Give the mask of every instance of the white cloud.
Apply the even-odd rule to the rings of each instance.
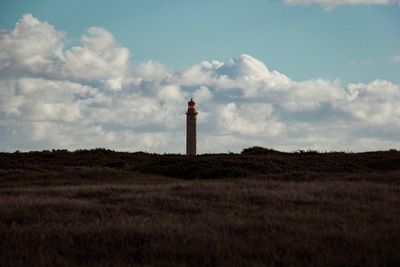
[[[73,47],[64,53],[61,61],[64,65],[63,67],[64,75],[79,79],[96,80],[108,80],[110,79],[114,89],[121,86],[119,84],[115,87],[116,81],[124,77],[126,72],[128,69],[128,61],[130,54],[128,49],[123,47],[116,42],[112,34],[101,28],[97,27],[90,27],[88,33],[81,38],[81,45]]]
[[[285,126],[282,122],[278,122],[272,115],[273,111],[272,105],[268,104],[242,104],[238,106],[234,103],[229,103],[222,107],[218,114],[220,117],[220,126],[223,131],[228,131],[228,133],[237,133],[243,135],[253,136],[270,137],[278,136],[280,134],[284,131]]]
[[[377,80],[369,84],[350,84],[346,87],[349,94],[349,101],[344,101],[337,103],[340,109],[347,112],[360,121],[372,125],[382,126],[387,125],[392,125],[397,126],[400,131],[400,86],[387,81]]]
[[[121,89],[121,83],[129,70],[128,61],[130,54],[128,49],[123,47],[116,42],[112,34],[101,28],[97,27],[93,27],[89,28],[87,34],[83,35],[78,45],[66,50],[64,49],[64,43],[65,33],[56,31],[54,27],[48,23],[39,21],[30,14],[25,14],[17,24],[14,29],[1,35],[0,44],[0,70],[11,77],[20,74],[52,79],[68,79],[74,81],[91,81],[96,80],[97,83],[101,83],[107,88],[114,90]]]
[[[392,63],[393,62],[396,63],[400,63],[400,55],[398,55],[391,58]]]
[[[169,102],[176,103],[183,103],[185,98],[181,91],[179,87],[175,85],[169,85],[165,86],[162,86],[159,90],[158,96],[160,100],[161,101],[169,103]]]
[[[162,152],[184,152],[186,101],[193,96],[198,104],[199,115],[199,152],[239,151],[244,147],[259,145],[286,150],[308,149],[331,150],[359,150],[386,149],[400,146],[400,85],[379,79],[368,84],[358,83],[343,85],[337,80],[315,79],[304,81],[294,81],[282,73],[269,69],[264,63],[249,55],[244,54],[225,63],[216,60],[209,62],[205,61],[179,71],[172,71],[160,63],[152,61],[143,62],[133,66],[129,65],[130,52],[116,41],[112,34],[101,28],[93,27],[84,34],[78,44],[68,49],[64,48],[65,34],[56,30],[48,22],[42,22],[28,14],[23,16],[13,30],[1,32],[0,41],[0,150],[64,148],[73,149],[96,147],[106,147],[120,150]]]
[[[158,62],[151,61],[147,61],[139,64],[139,66],[133,71],[135,72],[135,76],[139,78],[141,80],[160,80],[169,77],[171,73],[170,72],[167,67]]]
[[[14,29],[1,35],[0,42],[0,70],[2,71],[9,70],[16,71],[20,69],[32,73],[36,73],[45,71],[49,69],[53,63],[52,59],[60,56],[63,46],[64,33],[56,31],[53,26],[45,22],[40,22],[30,14],[25,14],[16,25]]]
[[[343,5],[367,5],[365,4],[374,5],[398,5],[400,2],[399,0],[283,0],[284,3],[291,5],[305,5],[305,6],[317,4],[322,6],[326,8],[332,8],[336,6]]]
[[[2,117],[9,116],[15,116],[20,114],[21,113],[20,108],[22,105],[24,100],[24,96],[16,93],[15,88],[16,84],[16,80],[0,80],[0,113]]]
[[[217,71],[218,75],[216,85],[222,89],[232,89],[243,88],[242,92],[245,97],[259,97],[260,94],[278,89],[282,89],[288,86],[290,82],[289,78],[282,74],[276,71],[269,71],[265,64],[251,56],[243,54],[237,59],[232,59],[226,64],[220,66]]]
[[[213,94],[210,91],[206,86],[201,85],[194,93],[193,96],[195,100],[201,103],[202,101],[203,103],[209,101],[213,98]]]
[[[225,64],[221,63],[223,62],[215,61],[210,62],[204,61],[181,71],[176,74],[175,81],[183,85],[189,85],[187,86],[194,85],[202,84],[206,85],[213,82],[213,75],[215,74],[215,70],[219,69],[219,68]]]

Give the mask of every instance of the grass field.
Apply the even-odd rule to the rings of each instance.
[[[176,155],[161,155],[142,153],[122,153],[99,149],[88,151],[52,151],[21,153],[0,153],[0,266],[400,266],[400,151],[361,153],[318,153],[310,151],[299,153],[283,153],[262,149],[249,149],[240,154],[203,155],[192,158]]]

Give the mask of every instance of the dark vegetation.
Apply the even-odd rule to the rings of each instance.
[[[302,151],[288,153],[257,147],[242,150],[241,154],[214,154],[192,157],[143,153],[124,153],[101,149],[70,152],[63,150],[21,153],[0,153],[0,266],[391,266],[400,266],[400,151],[356,153]]]

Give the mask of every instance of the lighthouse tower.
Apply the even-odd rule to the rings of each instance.
[[[188,103],[188,109],[186,113],[187,117],[186,128],[186,155],[191,156],[197,155],[196,154],[196,131],[197,133],[196,124],[196,117],[198,113],[196,111],[195,107],[196,103],[191,99]]]

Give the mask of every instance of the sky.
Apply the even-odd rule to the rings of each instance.
[[[310,149],[322,151],[358,151],[400,149],[400,0],[295,0],[143,1],[100,1],[0,0],[0,151],[31,150],[66,148],[70,150],[103,147],[116,150],[167,153],[185,153],[185,110],[188,101],[192,96],[198,105],[198,153],[227,152],[240,152],[243,148],[256,145],[287,151]]]

